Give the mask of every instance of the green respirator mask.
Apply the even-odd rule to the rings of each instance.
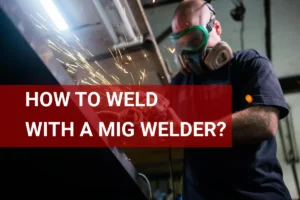
[[[226,42],[222,41],[217,44],[212,48],[207,48],[207,43],[209,38],[209,34],[213,29],[213,27],[216,19],[212,19],[206,26],[194,26],[177,33],[171,34],[170,38],[175,44],[175,62],[179,67],[183,73],[190,73],[201,74],[208,71],[214,71],[220,68],[228,63],[232,59],[233,55],[232,49]],[[206,3],[211,11],[215,14],[214,10],[210,4]]]

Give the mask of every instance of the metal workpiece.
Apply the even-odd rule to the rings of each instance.
[[[42,191],[46,192],[57,193],[50,188],[69,187],[75,188],[69,196],[76,196],[77,192],[94,190],[98,192],[98,196],[109,195],[114,199],[150,199],[150,193],[148,184],[139,174],[130,160],[120,148],[78,149],[1,149],[1,176],[1,181],[5,181],[14,182],[14,190],[18,190],[25,187],[43,187]],[[50,47],[57,48],[56,50],[63,52],[68,52],[54,46],[51,42],[46,43],[47,39],[52,37],[49,28],[37,24],[38,28],[34,26],[31,20],[35,20],[30,13],[26,13],[24,8],[20,7],[20,1],[16,0],[1,0],[1,21],[4,22],[2,32],[3,38],[15,51],[17,55],[11,55],[5,62],[5,71],[0,75],[2,84],[59,85],[71,85],[82,84],[80,77],[74,75],[67,69],[72,69],[72,65],[89,64],[83,53],[89,54],[89,50],[85,49],[78,50],[78,56],[72,59],[72,54],[66,55],[66,60],[62,60]],[[91,109],[80,112],[95,128],[98,119],[97,114]],[[27,55],[31,55],[27,63],[15,61],[13,57],[18,58]],[[43,36],[39,31],[39,29],[48,29]],[[26,74],[19,75],[17,74],[26,68]],[[29,197],[35,196],[36,191],[26,195]],[[73,38],[80,47],[79,39]],[[60,35],[58,30],[56,37],[61,37],[65,34]],[[4,187],[8,188],[12,185],[8,184]],[[48,184],[54,186],[47,189]],[[106,82],[103,80],[102,85]],[[133,33],[130,28],[130,33]]]

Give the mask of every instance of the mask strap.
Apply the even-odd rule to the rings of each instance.
[[[214,18],[215,19],[211,19],[209,23],[208,23],[206,27],[208,32],[211,32],[212,28],[213,30],[213,26],[214,24],[216,19]],[[210,3],[205,3],[205,4],[213,14],[214,15],[216,15],[216,13],[214,9]]]
[[[207,4],[207,6],[211,12],[215,15],[216,15],[216,13],[213,7],[210,3],[205,3],[206,6]]]
[[[212,30],[215,22],[215,19],[212,19],[206,26],[206,28],[209,34]]]

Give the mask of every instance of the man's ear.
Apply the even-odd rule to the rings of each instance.
[[[214,26],[214,27],[216,31],[217,35],[221,36],[222,32],[222,30],[221,25],[219,21],[215,21]]]

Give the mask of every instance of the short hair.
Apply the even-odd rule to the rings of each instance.
[[[178,5],[174,13],[173,18],[174,19],[178,17],[183,18],[184,18],[188,21],[191,21],[191,19],[197,16],[200,17],[203,13],[206,14],[210,13],[210,18],[211,20],[214,16],[215,18],[215,13],[213,10],[213,9],[206,1],[202,0],[185,0]],[[198,12],[206,5],[207,5],[207,9],[204,10],[204,12]]]

